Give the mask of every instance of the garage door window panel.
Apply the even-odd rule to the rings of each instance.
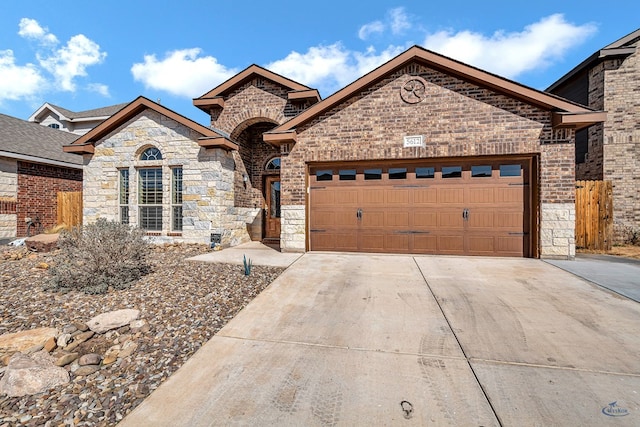
[[[415,169],[415,173],[416,179],[431,179],[435,177],[435,168],[433,167],[416,167]]]
[[[461,178],[462,176],[462,167],[460,166],[443,166],[442,169],[442,179],[457,178]]]
[[[522,168],[520,164],[501,164],[499,167],[500,173],[500,177],[520,177],[521,175]]]
[[[365,169],[364,172],[364,179],[367,180],[381,180],[382,178],[382,171],[381,167],[376,169]]]
[[[491,165],[473,165],[471,168],[471,177],[474,178],[491,177],[492,175],[492,169]]]
[[[355,181],[356,179],[356,170],[354,169],[341,169],[343,170],[339,170],[339,179],[342,181]]]
[[[390,168],[388,174],[390,180],[403,180],[407,178],[407,168]]]
[[[331,170],[319,170],[315,172],[316,180],[317,181],[332,181],[333,179],[333,171]]]

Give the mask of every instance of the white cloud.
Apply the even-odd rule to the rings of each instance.
[[[411,28],[411,25],[408,17],[405,12],[404,8],[400,7],[389,11],[390,20],[391,20],[390,26],[393,34],[398,35]]]
[[[350,83],[393,57],[405,49],[404,47],[396,46],[390,46],[379,54],[371,47],[365,52],[349,51],[340,42],[327,46],[310,47],[306,53],[292,52],[285,58],[266,65],[267,69],[311,87],[316,87],[325,95],[334,91]]]
[[[218,63],[216,58],[209,56],[199,56],[203,50],[197,48],[169,51],[163,60],[158,60],[155,55],[144,55],[144,63],[137,63],[132,66],[131,71],[135,80],[143,83],[146,87],[166,91],[176,96],[194,97],[199,96],[236,74],[237,70],[228,68]]]
[[[19,31],[18,33],[21,37],[33,39],[47,44],[57,44],[58,40],[56,36],[50,33],[47,28],[43,28],[36,20],[28,18],[21,18],[19,25]]]
[[[86,68],[90,66],[98,64],[102,62],[106,56],[106,52],[101,52],[99,45],[81,34],[72,37],[65,46],[55,51],[47,57],[37,55],[41,66],[54,75],[57,84],[59,84],[61,89],[65,91],[75,91],[76,89],[74,78],[87,76]]]
[[[90,83],[90,84],[86,86],[89,91],[97,93],[105,97],[110,97],[109,87],[107,85],[98,83]]]
[[[426,48],[461,61],[509,78],[513,78],[529,70],[544,68],[550,65],[553,60],[560,58],[566,53],[568,49],[579,44],[596,31],[595,25],[591,24],[577,25],[567,22],[562,14],[554,14],[525,27],[523,31],[507,33],[499,31],[490,36],[486,36],[477,32],[465,31],[454,32],[450,31],[442,31],[427,35],[423,43]]]
[[[65,45],[61,47],[57,37],[35,20],[28,18],[22,18],[19,23],[19,29],[18,33],[21,37],[37,42],[36,55],[39,64],[28,63],[24,65],[19,65],[12,50],[0,51],[0,100],[5,99],[18,100],[27,99],[38,93],[45,93],[55,91],[65,91],[76,92],[76,78],[88,76],[87,68],[103,62],[106,55],[98,44],[81,34],[76,35],[70,38]],[[108,86],[98,83],[85,86],[91,91],[108,96]]]
[[[34,64],[28,64],[21,66],[16,64],[14,54],[12,50],[0,51],[0,104],[5,100],[19,100],[32,97],[37,93],[42,90],[45,84],[45,80]]]
[[[378,33],[383,33],[385,28],[384,24],[380,21],[376,21],[363,25],[358,32],[358,37],[362,40],[366,40],[371,34]]]
[[[411,28],[410,20],[403,7],[400,7],[391,9],[386,13],[385,22],[378,20],[362,25],[358,33],[358,37],[362,40],[367,40],[371,34],[383,34],[388,27],[394,36],[400,35]]]

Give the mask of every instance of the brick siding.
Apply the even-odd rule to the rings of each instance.
[[[308,101],[300,101],[292,102],[288,100],[289,89],[262,77],[255,76],[225,96],[224,108],[212,108],[211,113],[211,125],[230,134],[231,138],[239,144],[238,152],[233,154],[236,167],[234,175],[234,203],[236,207],[255,208],[262,208],[265,203],[263,192],[265,176],[278,174],[280,172],[270,172],[263,170],[267,162],[280,154],[279,150],[263,141],[262,134],[270,130],[302,112],[311,105]],[[251,228],[251,238],[258,241],[261,237],[262,230],[257,220]],[[244,176],[248,176],[248,182],[244,182]]]
[[[604,180],[611,181],[613,185],[614,229],[614,243],[621,243],[628,237],[630,230],[640,230],[640,189],[637,170],[640,165],[640,96],[640,54],[637,52],[625,58],[606,59],[591,67],[588,71],[588,97],[588,105],[594,109],[607,111],[607,119],[604,123],[591,126],[588,130],[587,152],[584,161],[576,164],[576,178],[580,180]],[[557,90],[558,94],[570,96],[561,92],[573,82],[569,82]],[[638,46],[640,42],[636,41],[628,46]],[[583,94],[575,93],[572,99]]]
[[[18,162],[18,191],[16,211],[17,215],[17,236],[25,236],[28,228],[24,218],[40,219],[43,228],[49,228],[57,225],[57,192],[82,191],[82,183],[83,173],[81,169],[73,169],[34,163]]]
[[[307,162],[430,158],[468,156],[527,154],[540,156],[540,203],[572,203],[574,199],[574,134],[572,130],[552,131],[550,113],[512,98],[493,92],[432,69],[413,65],[400,70],[298,129],[298,142],[289,155],[283,159],[283,188],[282,205],[304,205],[306,198],[305,179]],[[417,74],[427,81],[426,100],[417,104],[406,104],[400,97],[401,86]],[[423,148],[403,148],[404,135],[424,135],[427,145]]]

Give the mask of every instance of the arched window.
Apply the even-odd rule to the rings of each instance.
[[[280,170],[280,163],[281,159],[278,157],[272,159],[266,164],[265,169],[267,171],[275,171]]]
[[[140,156],[140,160],[146,161],[147,160],[162,160],[162,155],[159,149],[158,149],[154,147],[150,147],[145,150],[144,150]]]

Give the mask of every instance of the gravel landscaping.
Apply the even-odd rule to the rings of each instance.
[[[115,425],[183,364],[195,352],[282,272],[282,268],[254,266],[249,276],[244,276],[242,265],[216,264],[188,261],[184,259],[209,251],[204,245],[155,246],[149,259],[153,271],[125,290],[111,291],[103,295],[88,295],[76,292],[62,293],[44,290],[49,277],[48,267],[52,261],[50,254],[25,253],[23,249],[0,248],[0,335],[43,327],[56,328],[61,331],[73,324],[83,324],[99,314],[118,309],[136,309],[140,311],[140,318],[148,323],[148,328],[133,331],[126,327],[95,336],[92,340],[79,346],[75,351],[79,353],[102,353],[111,346],[127,339],[136,343],[135,352],[87,375],[76,375],[69,364],[70,382],[34,396],[13,397],[0,393],[0,427],[17,426],[106,426]],[[0,362],[0,380],[7,371]]]

